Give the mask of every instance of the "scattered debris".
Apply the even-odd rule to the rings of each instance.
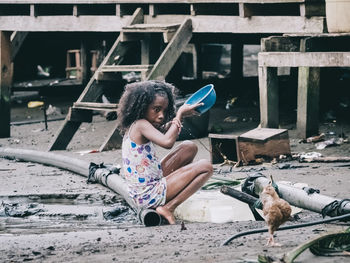
[[[280,169],[290,169],[303,168],[308,166],[301,165],[297,166],[299,165],[294,165],[290,163],[281,163],[276,166]]]
[[[320,162],[324,163],[339,162],[350,162],[350,157],[316,157],[312,158],[308,158],[298,160],[301,162]]]
[[[180,228],[181,231],[186,230],[188,229],[186,227],[184,221],[182,221],[181,224],[181,230]]]
[[[37,213],[42,212],[44,211],[43,207],[36,203],[25,204],[13,203],[6,203],[3,201],[0,206],[0,217],[25,217],[37,214]]]
[[[332,138],[330,139],[325,141],[319,142],[315,144],[316,148],[316,149],[321,150],[327,147],[332,146],[338,146],[342,144],[343,142],[344,144],[344,139],[342,138]]]
[[[98,153],[99,151],[100,150],[93,149],[91,150],[86,150],[78,151],[75,153],[81,154],[79,155],[84,155],[90,153]]]
[[[124,206],[120,206],[116,207],[112,210],[104,212],[103,213],[103,217],[107,220],[112,220],[116,218],[122,214],[128,211],[129,209],[128,207]]]
[[[297,155],[299,162],[308,162],[308,160],[313,160],[311,159],[322,157],[322,154],[317,152],[315,152],[303,153],[305,152],[301,153]]]
[[[60,108],[53,106],[50,104],[46,110],[46,115],[49,115],[47,116],[51,115],[55,116],[56,115],[60,115],[62,114],[62,110]]]

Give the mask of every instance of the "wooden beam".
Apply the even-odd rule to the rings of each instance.
[[[274,36],[269,37],[261,39],[261,51],[264,52],[296,52],[300,51],[300,39],[304,37],[301,36],[297,37]]]
[[[307,18],[299,16],[254,16],[248,19],[237,16],[219,16],[199,15],[195,16],[185,15],[158,15],[154,17],[147,15],[144,20],[148,23],[179,23],[187,18],[192,18],[193,30],[194,33],[250,33],[254,34],[263,33],[321,33],[325,31],[325,17],[315,17]],[[56,31],[65,32],[120,32],[122,28],[129,21],[130,17],[128,14],[122,17],[116,16],[100,16],[82,15],[77,17],[71,16],[40,16],[36,17],[26,16],[1,16],[0,30],[13,31],[44,32],[52,32]]]
[[[160,57],[155,64],[149,75],[148,74],[147,79],[155,79],[160,78],[165,79],[165,78],[176,62],[178,57],[181,55],[182,51],[188,44],[192,37],[192,24],[191,19],[186,19],[182,24],[172,39],[168,44]]]
[[[258,55],[259,67],[297,67],[301,66],[308,67],[350,67],[350,52],[260,52]]]
[[[298,76],[298,97],[297,106],[297,127],[298,135],[302,138],[306,138],[318,134],[319,118],[319,106],[320,72],[320,68],[316,67],[299,67]]]
[[[28,32],[21,32],[15,31],[11,36],[11,61],[13,61],[18,53],[22,45],[28,34]]]
[[[0,76],[0,138],[10,137],[10,107],[11,99],[10,101],[12,78],[11,51],[10,32],[6,32],[0,31],[0,71],[1,69]]]
[[[84,102],[83,102],[76,102],[73,104],[73,108],[76,109],[86,109],[100,111],[116,111],[118,106],[118,104],[110,103],[109,104],[103,103]]]
[[[260,123],[262,128],[278,128],[279,122],[279,95],[277,73],[277,68],[269,67],[261,67],[261,65],[258,69],[259,79],[259,85],[260,107]]]
[[[71,3],[80,4],[102,4],[115,3],[116,0],[61,0],[0,0],[0,4],[28,4],[32,3],[39,4],[73,4]],[[241,0],[184,0],[119,0],[116,2],[120,3],[141,4],[150,3],[155,4],[182,3],[186,4],[191,3],[239,3],[243,1]],[[306,0],[243,0],[244,2],[251,3],[258,3],[262,4],[267,3],[302,3]]]
[[[115,126],[111,133],[107,136],[105,141],[102,145],[99,150],[100,152],[115,149],[120,149],[122,144],[122,137],[119,133],[117,126]]]
[[[244,3],[239,3],[239,16],[243,18],[247,17],[251,17],[253,14],[253,13],[249,7],[250,6]]]

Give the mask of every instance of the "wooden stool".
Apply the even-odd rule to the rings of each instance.
[[[71,79],[83,80],[82,79],[82,71],[80,50],[79,49],[77,50],[67,50],[66,78]]]

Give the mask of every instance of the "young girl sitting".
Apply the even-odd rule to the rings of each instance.
[[[209,179],[213,171],[212,164],[207,160],[193,161],[198,149],[192,141],[184,141],[172,150],[159,162],[154,144],[168,149],[172,148],[182,127],[181,121],[184,117],[198,114],[195,110],[201,103],[192,105],[184,104],[175,112],[175,87],[168,83],[161,81],[144,81],[126,85],[124,93],[120,99],[117,114],[117,122],[118,128],[123,135],[122,153],[124,173],[128,186],[129,194],[138,208],[153,208],[171,224],[175,224],[174,209],[197,191]]]

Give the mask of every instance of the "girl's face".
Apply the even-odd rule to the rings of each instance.
[[[146,119],[156,128],[158,128],[162,125],[164,124],[164,119],[166,115],[168,108],[168,98],[163,96],[156,95],[154,100],[153,101],[148,107],[145,118]]]

